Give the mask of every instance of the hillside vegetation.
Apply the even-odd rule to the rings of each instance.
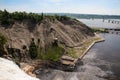
[[[27,20],[29,20],[33,23],[40,23],[43,19],[47,17],[48,18],[52,21],[56,20],[54,19],[61,20],[67,20],[71,18],[66,16],[62,15],[64,16],[52,15],[54,16],[50,15],[52,16],[48,15],[44,15],[43,13],[39,14],[32,13],[20,12],[16,12],[10,13],[5,10],[3,11],[0,10],[0,23],[3,25],[7,25],[14,24],[15,21],[22,21],[26,19]]]

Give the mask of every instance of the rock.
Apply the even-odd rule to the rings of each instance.
[[[59,74],[55,75],[54,79],[52,80],[65,80],[62,74]]]
[[[22,66],[21,68],[24,72],[33,77],[36,77],[36,75],[32,73],[35,68],[35,67],[27,64],[23,64],[24,66],[25,67]]]
[[[40,69],[35,70],[35,74],[38,75],[43,72],[43,69],[42,68],[38,68]]]

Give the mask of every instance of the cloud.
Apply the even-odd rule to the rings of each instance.
[[[41,3],[39,2],[45,2],[49,3],[50,2],[55,3],[67,1],[69,0],[33,0],[31,1],[37,2]]]
[[[60,2],[64,0],[47,0],[45,1],[56,2]]]

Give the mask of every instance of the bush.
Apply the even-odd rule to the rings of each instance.
[[[69,20],[71,18],[66,16],[67,15],[59,16],[56,14],[53,16],[58,20],[62,21],[63,20]]]
[[[0,20],[2,25],[9,25],[10,24],[9,21],[9,13],[5,10],[2,12],[0,12]]]
[[[39,55],[39,58],[44,60],[57,61],[58,61],[61,56],[63,52],[63,48],[61,47],[48,47],[45,52],[46,53],[42,53],[42,51]]]
[[[4,35],[3,36],[0,32],[0,47],[4,47],[3,46],[7,41],[7,40]]]
[[[7,54],[5,50],[4,49],[4,45],[7,41],[7,40],[0,32],[0,57],[4,55],[5,54]]]
[[[22,47],[23,50],[26,50],[27,48],[26,44],[25,46],[24,44]]]
[[[36,47],[35,43],[33,38],[32,40],[29,47],[29,52],[31,59],[35,59],[37,56],[37,52],[38,54],[37,49],[37,45]]]

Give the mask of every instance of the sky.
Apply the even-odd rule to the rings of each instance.
[[[4,10],[5,9],[9,11],[9,12],[20,11],[32,12],[37,13],[42,13],[40,12],[47,13],[74,13],[89,14],[101,14],[116,15],[120,15],[120,0],[0,0],[0,10]]]

